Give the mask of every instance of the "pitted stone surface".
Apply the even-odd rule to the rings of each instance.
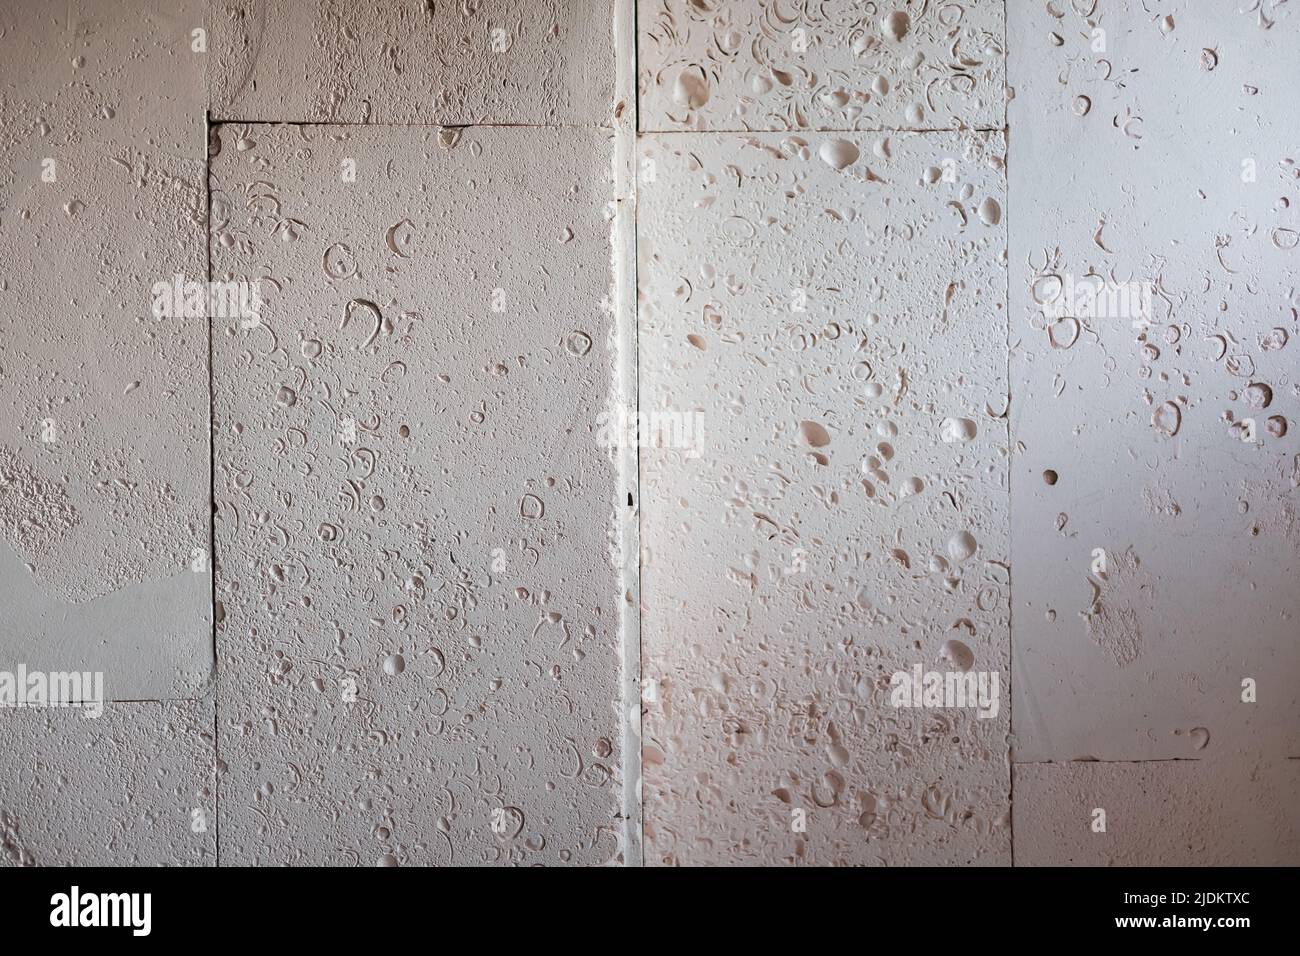
[[[1300,807],[1294,796],[1300,784],[1300,760],[1247,762],[1244,774],[1226,774],[1212,762],[1175,760],[1132,763],[1084,762],[1021,764],[1015,765],[1015,828],[1017,866],[1287,866],[1300,859]]]
[[[882,5],[844,0],[787,3],[782,0],[637,0],[642,130],[698,130],[913,129],[1002,128],[1004,120],[1004,4],[996,0]]]
[[[209,7],[214,51],[210,75],[213,116],[219,120],[323,122],[328,123],[582,125],[609,124],[613,110],[612,5],[604,0],[480,0],[359,4],[337,0],[321,2],[252,2],[248,0],[214,0]]]
[[[202,319],[156,317],[151,289],[179,273],[197,282],[207,278],[204,245],[204,58],[191,49],[190,30],[201,22],[203,4],[145,2],[48,4],[22,0],[0,7],[0,457],[0,669],[102,670],[110,699],[173,698],[200,694],[212,668],[210,548],[207,326]]]
[[[643,450],[643,678],[651,690],[644,705],[646,853],[648,863],[1009,863],[1007,733],[1008,602],[1005,305],[1004,144],[1000,134],[686,135],[648,137],[643,144],[639,255],[642,409],[699,415],[691,440]],[[916,710],[891,707],[891,674],[914,667],[1000,673],[999,712],[985,720],[968,710]]]
[[[77,709],[21,710],[0,714],[0,866],[143,866],[214,865],[216,857],[216,814],[211,702],[134,702],[108,705],[101,717],[90,719]]]
[[[622,853],[616,471],[597,439],[597,419],[613,385],[608,134],[599,132],[474,128],[462,130],[223,125],[214,144],[212,248],[214,273],[259,281],[266,292],[261,325],[216,324],[220,693],[224,859],[244,863],[608,863]],[[357,181],[340,174],[354,160]]]
[[[1233,761],[1220,771],[1242,779],[1255,756],[1300,756],[1300,590],[1300,458],[1297,297],[1300,190],[1296,174],[1300,19],[1270,18],[1268,2],[1245,14],[1171,2],[1157,18],[1141,4],[1103,0],[1085,18],[1068,5],[1015,4],[1012,15],[1012,153],[1010,295],[1014,460],[1012,479],[1016,758],[1026,760],[1203,758]],[[1082,291],[1089,283],[1102,292],[1093,305]],[[1149,316],[1140,314],[1141,290],[1149,289]]]

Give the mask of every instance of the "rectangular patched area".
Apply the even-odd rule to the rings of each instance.
[[[223,860],[241,863],[607,863],[623,854],[617,471],[598,431],[614,380],[609,135],[598,131],[481,128],[408,130],[235,124],[218,128],[212,178],[213,277],[258,283],[261,315],[217,320],[215,353],[221,755],[228,768],[223,781]]]

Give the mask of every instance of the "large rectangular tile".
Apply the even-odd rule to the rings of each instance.
[[[1296,371],[1300,203],[1293,132],[1300,117],[1293,91],[1300,78],[1295,17],[1263,29],[1260,12],[1233,13],[1184,2],[1163,4],[1158,16],[1139,3],[1104,2],[1086,19],[1069,4],[1012,6],[1011,291],[1014,468],[1012,482],[1016,755],[1024,760],[1200,758],[1238,753],[1300,756],[1300,591],[1300,455]],[[1110,293],[1094,305],[1080,290],[1088,281]]]
[[[125,0],[109,10],[99,3],[45,3],[23,0],[0,7],[0,409],[0,669],[103,670],[107,695],[118,700],[199,694],[212,669],[209,551],[208,331],[203,318],[161,317],[155,313],[154,286],[179,274],[196,281],[206,278],[204,235],[204,57],[192,51],[190,31],[201,19],[202,4]]]
[[[330,0],[306,3],[284,0],[210,0],[213,57],[210,76],[213,117],[218,120],[415,124],[609,125],[614,108],[612,5],[604,0],[487,0],[362,4]]]
[[[224,125],[213,165],[212,255],[215,275],[258,279],[266,293],[259,324],[218,322],[215,355],[222,759],[223,859],[239,863],[605,863],[620,859],[623,838],[617,513],[622,495],[611,451],[598,442],[598,417],[616,386],[610,233],[610,136],[598,131],[474,128],[460,130]],[[355,183],[340,173],[355,161]]]
[[[1004,863],[1010,860],[1007,751],[1008,575],[1007,563],[1004,144],[1001,134],[687,135],[648,136],[642,144],[639,234],[641,407],[644,414],[694,417],[649,419],[665,446],[642,448],[644,757],[648,863]],[[999,675],[998,713],[982,720],[971,709],[895,709],[890,678],[917,665],[938,672],[966,670]]]
[[[214,865],[216,856],[216,808],[212,701],[131,703],[109,704],[100,717],[89,719],[78,709],[0,710],[0,865],[35,866],[149,866]]]
[[[1004,115],[1004,4],[999,0],[964,0],[960,3],[900,3],[883,7],[846,0],[794,5],[775,0],[732,2],[705,0],[637,0],[642,128],[648,131],[687,130],[909,129],[1002,128]]]

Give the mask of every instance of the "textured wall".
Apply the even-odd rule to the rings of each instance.
[[[621,448],[598,441],[599,417],[619,388],[615,246],[631,217],[615,201],[612,12],[603,4],[423,5],[283,4],[75,4],[55,17],[33,2],[0,10],[5,162],[0,230],[7,315],[0,379],[7,407],[0,450],[4,668],[103,670],[108,714],[94,722],[69,711],[0,713],[4,845],[8,862],[213,862],[241,863],[619,863],[639,841],[625,811],[623,672],[625,514]],[[223,316],[207,321],[151,317],[150,287],[176,273],[200,280],[250,282],[263,303],[256,321]],[[359,122],[498,125],[362,128]],[[57,181],[41,181],[43,157],[57,158]],[[41,441],[44,418],[54,418],[58,441]],[[109,821],[84,833],[75,820]]]
[[[104,714],[0,708],[0,864],[1103,864],[1300,862],[1295,780],[1300,750],[1300,471],[1296,286],[1300,22],[1281,0],[1251,0],[1220,9],[1187,0],[898,0],[465,0],[461,2],[10,0],[0,6],[0,683],[14,670],[103,672]],[[262,302],[257,319],[157,316],[152,288],[174,276],[246,283]],[[916,669],[994,680],[992,707],[897,707],[894,673]]]

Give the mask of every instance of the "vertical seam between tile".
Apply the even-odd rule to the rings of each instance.
[[[1008,777],[1008,820],[1011,866],[1015,868],[1015,804],[1014,800],[1015,770],[1012,750],[1014,743],[1014,633],[1013,629],[1015,564],[1013,556],[1014,538],[1012,511],[1015,462],[1012,434],[1012,381],[1011,372],[1012,310],[1010,293],[1012,217],[1011,179],[1012,173],[1010,142],[1011,138],[1009,104],[1010,87],[1009,76],[1010,61],[1009,30],[1010,3],[1004,1],[1003,83],[1004,87],[1003,106],[1005,190],[1006,256],[1005,263],[1006,383],[1007,395],[1006,418],[1007,464],[1008,598],[1008,678],[1007,682],[1008,734],[1006,757]]]
[[[218,652],[216,584],[217,572],[215,517],[215,381],[213,319],[209,316],[207,320],[208,378],[209,500],[208,505],[209,541],[210,603],[209,609],[212,641],[213,707],[213,792],[216,865],[220,867],[220,771],[219,706],[220,656]],[[207,288],[211,289],[212,265],[210,234],[211,226],[211,136],[214,128],[210,110],[205,110],[204,135],[204,184],[205,212],[203,232]]]
[[[632,112],[613,119],[614,153],[614,199],[617,221],[614,255],[617,295],[616,322],[620,353],[616,361],[618,413],[630,403],[634,417],[639,409],[639,323],[637,293],[637,155],[639,119],[636,0],[617,0],[611,29],[614,46],[614,101]],[[624,866],[644,866],[644,806],[642,780],[641,681],[642,669],[641,626],[641,535],[642,531],[641,466],[639,442],[628,448],[621,441],[617,451],[620,474],[617,508],[620,519],[620,603],[621,689],[618,701],[622,741],[623,787],[622,800],[625,834]]]

